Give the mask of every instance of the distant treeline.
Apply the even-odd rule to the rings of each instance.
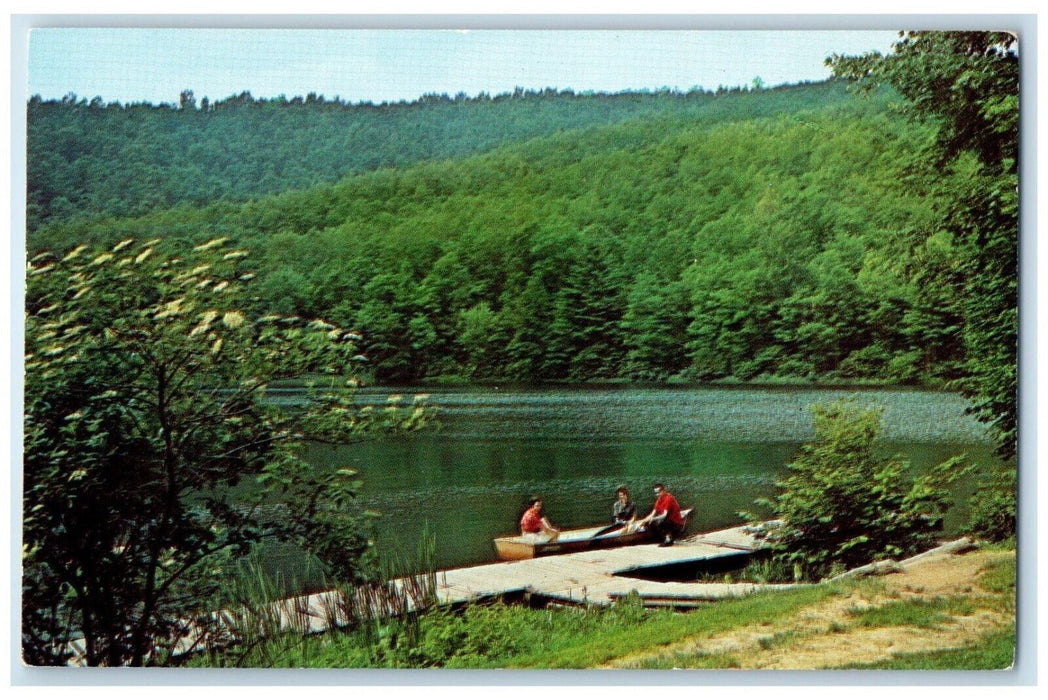
[[[803,85],[762,91],[763,100],[738,99],[748,94],[746,89],[633,92],[610,94],[547,89],[471,97],[428,94],[413,102],[351,104],[311,93],[304,97],[259,99],[246,92],[220,100],[196,99],[191,89],[182,92],[178,104],[118,103],[69,95],[58,101],[33,97],[28,103],[28,228],[31,232],[43,224],[86,215],[135,216],[181,204],[198,206],[220,201],[235,201],[337,181],[343,177],[386,167],[402,167],[423,161],[469,156],[502,145],[573,129],[612,124],[639,117],[674,114],[698,120],[737,119],[808,108],[830,100],[848,100],[842,83]]]
[[[400,383],[434,376],[535,379],[748,379],[780,377],[938,383],[958,376],[964,357],[958,271],[967,251],[936,226],[943,195],[966,188],[964,173],[943,173],[935,179],[899,167],[934,135],[893,113],[887,93],[865,101],[846,95],[840,84],[829,83],[732,95],[634,95],[457,102],[453,100],[370,108],[334,106],[330,113],[362,120],[366,110],[387,111],[369,124],[390,134],[414,124],[420,135],[404,143],[404,160],[427,160],[437,150],[483,150],[500,139],[521,141],[472,157],[388,168],[241,204],[226,200],[204,207],[159,208],[139,218],[89,217],[44,227],[30,237],[36,248],[159,236],[177,248],[222,235],[249,249],[258,275],[253,310],[322,318],[361,331],[376,379]],[[165,108],[121,109],[99,108],[98,118],[157,125],[168,119],[173,132],[243,134],[243,124],[301,123],[299,139],[322,139],[324,106],[246,101],[242,118],[223,120],[224,112]],[[280,151],[289,143],[249,137],[239,148]],[[622,121],[630,111],[642,118],[568,131],[568,121]],[[53,113],[91,113],[91,108],[50,104]],[[453,127],[444,121],[461,107],[464,121]],[[343,151],[344,137],[317,151]],[[562,132],[524,141],[522,134]]]

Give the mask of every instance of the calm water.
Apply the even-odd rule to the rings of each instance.
[[[956,395],[929,391],[772,388],[652,388],[587,386],[546,388],[476,387],[371,390],[360,398],[381,403],[388,393],[428,393],[428,403],[438,409],[439,431],[338,448],[316,447],[307,456],[319,466],[355,466],[361,470],[365,482],[363,507],[380,512],[377,541],[382,549],[412,557],[426,528],[436,537],[437,567],[452,567],[494,560],[493,537],[514,532],[527,496],[542,495],[550,519],[560,527],[585,526],[609,520],[615,488],[622,483],[632,490],[639,509],[646,513],[652,504],[651,482],[664,481],[682,504],[696,506],[692,530],[738,525],[737,510],[754,510],[753,499],[774,492],[774,483],[801,443],[813,436],[810,406],[849,396],[860,405],[883,408],[884,451],[902,455],[919,471],[962,451],[977,461],[994,460],[986,430],[964,412],[965,402]],[[963,506],[950,514],[946,528],[954,527],[964,516]],[[962,485],[955,494],[963,500],[968,493]]]

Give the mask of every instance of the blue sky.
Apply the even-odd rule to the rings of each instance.
[[[829,78],[823,59],[833,53],[887,52],[896,36],[894,31],[831,31],[530,30],[361,29],[40,28],[32,30],[29,43],[27,94],[53,99],[72,92],[81,97],[123,102],[177,103],[181,90],[192,89],[197,98],[221,99],[248,90],[256,97],[297,96],[313,92],[351,102],[412,100],[427,92],[475,95],[483,90],[494,95],[516,87],[608,91],[749,85],[757,76],[768,86]]]

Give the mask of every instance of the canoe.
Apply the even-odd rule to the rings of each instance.
[[[656,535],[643,527],[622,528],[603,534],[598,534],[609,526],[602,525],[562,531],[554,541],[544,534],[513,535],[495,538],[494,543],[497,555],[500,560],[518,560],[597,549],[604,549],[653,542]],[[686,528],[693,509],[689,508],[681,511]]]

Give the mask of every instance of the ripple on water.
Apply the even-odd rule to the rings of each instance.
[[[523,438],[625,440],[642,438],[772,442],[809,440],[813,432],[811,406],[848,398],[860,406],[882,409],[883,438],[892,442],[989,443],[987,428],[965,412],[966,402],[955,394],[916,390],[882,390],[739,388],[585,389],[552,388],[483,393],[447,390],[430,393],[429,403],[437,409],[443,432],[458,437],[488,437]]]

